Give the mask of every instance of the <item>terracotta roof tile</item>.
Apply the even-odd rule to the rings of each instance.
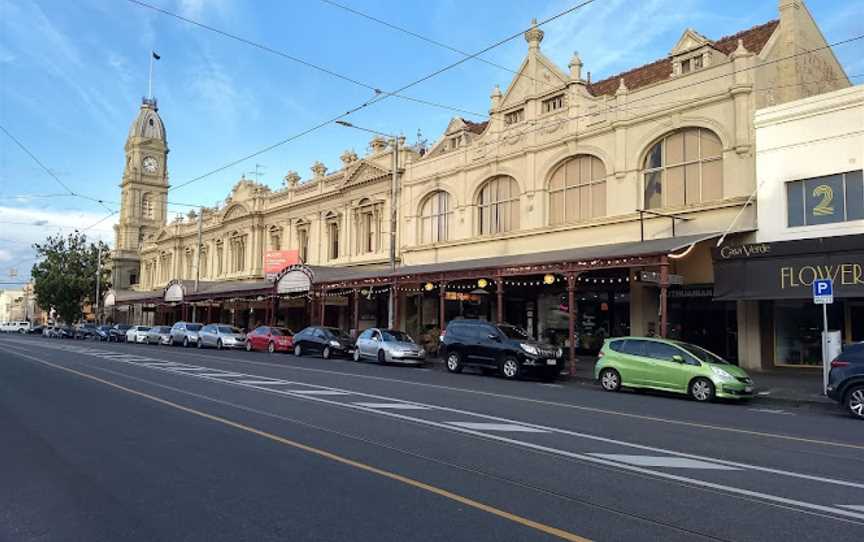
[[[467,130],[475,134],[481,134],[486,128],[488,124],[488,121],[481,122],[477,122],[477,123],[466,120],[463,119]]]
[[[589,85],[587,91],[596,96],[611,95],[616,92],[620,84],[620,79],[623,78],[628,89],[632,90],[668,79],[672,73],[672,59],[668,57],[607,78]],[[746,49],[751,52],[759,54],[779,24],[779,20],[774,20],[767,23],[724,37],[712,42],[712,46],[719,51],[728,55],[736,49],[738,39],[742,39]]]

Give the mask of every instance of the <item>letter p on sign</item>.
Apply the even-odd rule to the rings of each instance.
[[[833,284],[831,279],[816,279],[812,284],[813,300],[815,304],[833,304]]]

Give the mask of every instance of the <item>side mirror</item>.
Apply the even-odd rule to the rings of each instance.
[[[682,363],[682,364],[685,362],[684,358],[680,355],[676,355],[673,355],[671,359],[673,362]]]

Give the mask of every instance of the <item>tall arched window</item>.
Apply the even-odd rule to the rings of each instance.
[[[722,145],[718,136],[711,131],[703,128],[685,128],[667,134],[650,149],[644,163],[644,208],[658,208],[717,200],[722,198]]]
[[[154,219],[154,208],[153,195],[150,193],[146,193],[142,195],[141,204],[141,217],[148,219]]]
[[[580,155],[566,160],[556,168],[550,179],[549,191],[550,195],[550,223],[554,225],[585,220],[606,214],[606,171],[603,162],[599,159],[590,155]]]
[[[325,218],[328,245],[327,250],[327,255],[328,259],[333,260],[338,259],[340,254],[339,242],[340,240],[340,216],[335,213],[331,212]]]
[[[487,181],[480,190],[477,201],[478,211],[478,230],[481,235],[492,235],[519,229],[519,188],[514,178],[507,176],[497,176]]]
[[[449,231],[452,211],[450,207],[449,198],[449,194],[444,191],[436,191],[425,198],[421,206],[420,215],[420,240],[421,244],[440,242],[449,240]]]

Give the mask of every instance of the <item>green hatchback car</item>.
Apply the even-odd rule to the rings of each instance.
[[[677,341],[656,338],[638,337],[620,337],[606,340],[599,354],[594,375],[605,391],[618,391],[622,387],[659,390],[687,394],[697,401],[710,401],[715,398],[744,399],[753,397],[754,385],[752,379],[740,368],[727,362],[720,357],[705,349],[695,345]]]

